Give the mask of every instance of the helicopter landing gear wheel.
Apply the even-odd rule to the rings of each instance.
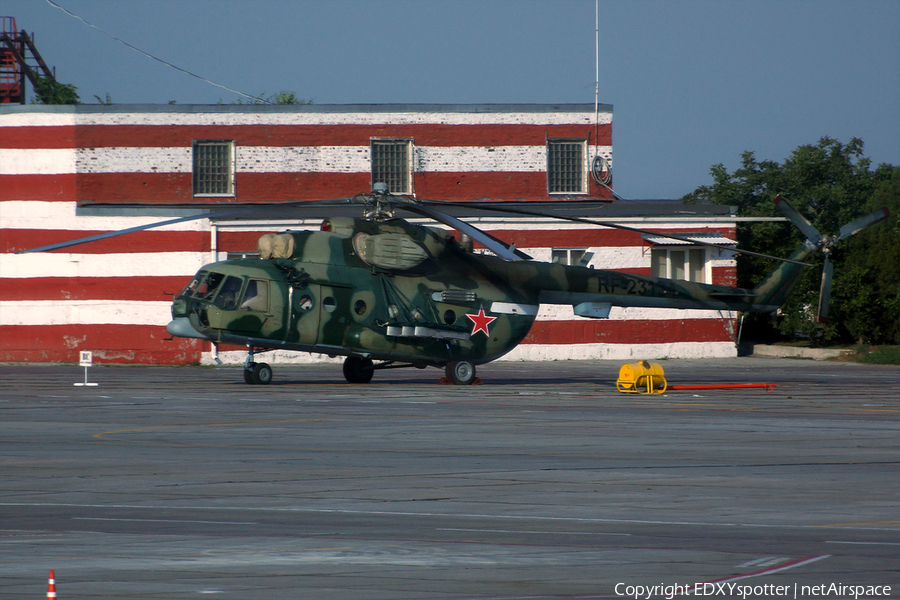
[[[447,364],[445,368],[446,377],[455,385],[470,385],[476,380],[476,369],[473,363],[466,361],[454,361]]]
[[[265,363],[249,363],[244,370],[244,379],[247,384],[255,384],[266,385],[270,383],[273,377],[273,372],[270,366]]]
[[[343,373],[347,382],[355,384],[362,384],[369,383],[373,377],[374,373],[373,360],[366,358],[351,356],[346,358],[343,364]]]

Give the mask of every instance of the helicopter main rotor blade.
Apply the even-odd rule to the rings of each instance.
[[[777,207],[801,232],[811,243],[817,244],[822,237],[820,233],[815,227],[786,200],[780,196],[777,196],[774,201]]]
[[[840,227],[839,234],[837,240],[840,241],[849,237],[882,220],[889,216],[889,210],[886,208],[881,208]]]
[[[489,234],[467,223],[440,211],[434,210],[418,203],[394,201],[393,205],[404,210],[426,216],[468,235],[502,258],[511,261],[516,261],[531,258],[526,254],[516,250]]]
[[[16,254],[47,252],[78,245],[174,224],[204,219],[216,219],[263,211],[270,209],[305,205],[310,207],[365,203],[365,197],[353,197],[320,201],[295,201],[253,206],[247,206],[237,209],[198,213],[183,217],[165,220],[139,226],[116,230],[24,250],[17,251]]]
[[[205,213],[192,215],[119,230],[116,230],[43,246],[19,251],[15,254],[47,252],[68,247],[128,234],[169,225],[218,216],[228,216],[249,211],[246,209],[225,211],[217,213]]]
[[[823,323],[828,321],[828,310],[830,299],[830,293],[833,271],[833,264],[827,255],[824,262],[821,282],[817,315],[817,321]]]
[[[645,234],[665,237],[694,245],[699,245],[718,249],[741,255],[752,256],[805,266],[813,266],[812,264],[804,262],[725,246],[674,234],[648,230],[622,225],[616,223],[569,216],[555,215],[539,211],[533,211],[525,209],[488,206],[472,204],[467,207],[485,211],[541,217],[629,231]],[[426,201],[430,204],[437,205],[443,204],[433,201]]]

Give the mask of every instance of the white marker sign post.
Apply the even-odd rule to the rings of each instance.
[[[92,366],[92,351],[80,351],[80,366],[84,366],[85,372],[84,383],[74,383],[74,386],[98,386],[98,383],[88,383],[88,368]]]

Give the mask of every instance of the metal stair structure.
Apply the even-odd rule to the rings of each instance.
[[[2,16],[0,22],[1,29],[0,34],[0,103],[13,103],[26,104],[26,98],[25,87],[27,78],[33,86],[37,85],[39,78],[48,78],[55,82],[55,77],[52,71],[43,60],[34,43],[33,38],[24,31],[17,31],[15,17]]]

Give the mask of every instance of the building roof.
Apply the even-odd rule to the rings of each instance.
[[[685,204],[677,200],[634,201],[630,200],[608,201],[555,201],[539,202],[482,200],[475,202],[447,202],[440,207],[441,211],[458,218],[516,218],[515,209],[545,214],[548,218],[569,217],[599,220],[663,221],[734,221],[736,217],[735,207],[709,204]],[[313,203],[309,206],[285,205],[278,203],[262,205],[183,205],[159,207],[136,205],[81,203],[76,214],[87,216],[155,216],[174,217],[206,213],[214,221],[291,221],[332,217],[358,217],[363,215],[363,207],[358,204],[342,204],[327,206]],[[224,215],[218,219],[215,213],[245,209],[244,213]],[[397,216],[415,217],[398,209]],[[522,219],[536,218],[532,215],[520,215]]]
[[[75,113],[79,114],[102,113],[549,113],[594,112],[596,105],[584,103],[521,104],[315,104],[281,105],[246,104],[184,105],[128,104],[30,105],[0,104],[0,113]],[[610,113],[614,110],[612,104],[601,104],[596,108],[603,113]]]
[[[667,236],[661,236],[646,234],[642,236],[644,240],[654,245],[691,245],[691,240],[705,244],[730,245],[737,245],[736,241],[717,233],[685,233],[673,232],[673,235],[678,235],[688,239],[677,239]]]

